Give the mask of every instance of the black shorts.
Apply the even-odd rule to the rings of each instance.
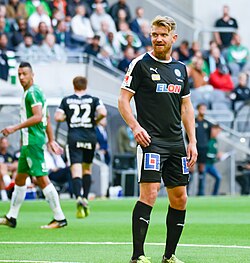
[[[165,146],[155,145],[151,144],[151,145],[145,148],[138,146],[137,156],[138,168],[138,182],[157,182],[161,183],[161,177],[166,187],[184,186],[188,184],[189,180],[189,170],[187,166],[187,161],[186,152],[184,144],[176,146]]]
[[[207,153],[207,147],[197,147],[198,156],[197,157],[197,163],[199,164],[203,164],[201,163],[205,164],[206,163]]]
[[[84,163],[91,164],[93,160],[94,156],[96,143],[90,142],[76,141],[72,141],[74,142],[69,142],[68,147],[68,152],[67,157],[71,165],[77,163]]]

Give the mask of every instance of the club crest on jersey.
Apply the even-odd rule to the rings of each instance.
[[[160,155],[155,153],[145,153],[144,160],[144,170],[150,170],[159,171],[160,169]]]
[[[179,94],[181,91],[181,85],[173,84],[168,84],[168,85],[164,83],[158,83],[156,87],[156,92],[161,93],[174,93]]]
[[[182,160],[182,173],[185,174],[189,174],[188,162],[187,157],[183,157],[181,158]]]
[[[179,69],[175,69],[174,72],[177,77],[181,77],[181,71]]]
[[[126,87],[130,87],[131,82],[132,80],[132,76],[128,75],[125,75],[125,77],[123,81],[122,86]]]
[[[153,81],[157,81],[161,79],[160,75],[158,74],[151,74],[151,78]]]

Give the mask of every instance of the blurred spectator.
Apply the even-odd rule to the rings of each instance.
[[[116,29],[115,24],[112,18],[109,14],[107,14],[102,4],[101,3],[97,3],[99,4],[96,4],[96,7],[94,11],[90,17],[90,21],[93,29],[95,33],[101,30],[101,25],[104,20],[107,24],[108,22],[108,30],[111,32],[116,32]]]
[[[88,0],[89,5],[92,11],[92,13],[95,9],[97,4],[102,4],[104,9],[105,9],[106,12],[108,12],[109,8],[109,4],[107,0]]]
[[[44,22],[47,26],[49,31],[51,31],[51,20],[49,16],[45,11],[43,5],[39,5],[38,7],[37,5],[36,11],[30,16],[28,20],[28,24],[33,31],[37,33],[38,31],[38,27],[41,22]]]
[[[109,165],[110,161],[110,156],[108,142],[108,135],[106,127],[107,127],[107,118],[103,118],[98,124],[96,127],[97,142],[96,147],[96,154],[100,160],[104,162],[108,165]]]
[[[41,45],[43,41],[49,32],[48,25],[47,27],[46,23],[42,22],[40,22],[38,26],[38,32],[35,34],[34,39],[34,43],[37,45]]]
[[[219,48],[216,47],[211,50],[211,54],[208,59],[209,63],[210,73],[209,83],[216,89],[218,89],[225,92],[229,92],[233,90],[234,84],[230,75],[228,65],[227,67],[226,62],[224,58],[221,54]]]
[[[204,61],[202,57],[200,57],[194,56],[192,59],[192,63],[187,66],[188,75],[192,80],[192,87],[196,89],[200,89],[207,88],[207,85],[209,85],[209,78],[207,75],[205,71],[203,71],[203,67]],[[209,89],[213,89],[212,87]]]
[[[0,79],[2,79],[6,81],[8,80],[9,71],[9,67],[8,60],[7,51],[8,39],[6,34],[4,33],[0,33]]]
[[[28,27],[27,21],[23,18],[18,18],[15,24],[15,30],[13,32],[11,39],[11,44],[14,48],[18,46],[18,45],[24,41],[24,37],[27,33],[31,34],[31,30]]]
[[[130,26],[131,30],[136,33],[138,33],[136,34],[142,33],[142,29],[141,28],[143,24],[148,24],[148,25],[150,24],[148,20],[145,18],[144,17],[144,11],[143,7],[139,7],[141,6],[137,7],[135,11],[136,13],[136,17],[131,21]]]
[[[100,50],[100,51],[97,55],[97,57],[102,64],[103,65],[104,65],[109,68],[112,69],[114,65],[113,64],[111,59],[109,55],[109,53],[106,49],[102,47]]]
[[[66,13],[67,1],[65,0],[52,0],[50,3],[50,8],[52,12],[52,15],[55,11],[56,12],[58,13],[57,18],[58,16],[58,20],[60,20],[65,19],[66,15]]]
[[[189,48],[189,42],[187,40],[183,40],[179,46],[175,50],[178,52],[179,56],[179,61],[180,61],[187,64],[191,58],[192,55],[191,54]]]
[[[127,18],[127,14],[125,10],[124,9],[120,9],[119,8],[117,17],[118,18],[114,19],[115,25],[117,30],[119,30],[119,24],[123,22],[130,24],[129,23],[129,22]]]
[[[205,172],[211,175],[215,180],[214,187],[212,193],[212,195],[218,195],[219,191],[220,184],[222,177],[221,175],[215,166],[215,163],[222,157],[223,153],[218,151],[218,143],[217,138],[219,134],[221,131],[221,129],[219,125],[212,125],[211,130],[211,137],[208,143],[207,155],[206,162],[206,168]]]
[[[90,17],[91,13],[91,9],[86,1],[82,0],[69,0],[67,1],[66,14],[66,21],[70,21],[77,13],[77,7],[81,5],[82,7],[83,5],[85,9],[85,13],[84,11],[86,17]]]
[[[232,64],[236,64],[239,66],[239,70],[243,70],[242,69],[247,62],[249,58],[249,49],[241,44],[241,39],[240,35],[235,33],[236,34],[233,34],[232,44],[228,47],[227,54],[227,58],[230,68],[234,68]]]
[[[60,9],[54,8],[52,13],[51,22],[52,28],[55,29],[59,21],[61,21],[65,19],[65,18],[64,14],[59,10]]]
[[[6,33],[7,35],[8,38],[9,36],[10,29],[9,26],[7,24],[7,19],[4,17],[0,16],[0,33]]]
[[[45,157],[46,168],[48,169],[48,174],[49,178],[55,186],[57,189],[57,186],[62,187],[65,183],[67,189],[66,189],[70,194],[72,198],[73,195],[72,182],[72,178],[71,174],[70,167],[66,166],[66,165],[61,155],[58,155],[54,154],[49,146],[47,146],[47,150],[44,151]]]
[[[130,44],[133,48],[133,49],[137,50],[142,47],[140,46],[142,45],[140,40],[137,34],[130,30],[128,23],[124,22],[121,22],[119,25],[119,30],[117,33],[117,37],[121,45],[121,47],[124,51],[128,44],[128,38],[126,37],[130,36],[129,41],[131,41]]]
[[[241,72],[239,75],[239,83],[229,96],[232,102],[232,108],[233,110],[237,110],[240,104],[241,106],[246,100],[250,100],[250,90],[248,86],[247,87],[248,81],[248,75],[245,73]],[[236,105],[237,103],[238,107],[236,109]]]
[[[233,28],[238,29],[238,25],[236,19],[232,18],[229,13],[230,10],[228,5],[224,5],[223,8],[223,14],[222,18],[218,19],[215,23],[215,27],[219,28],[222,27]],[[231,32],[215,32],[214,34],[216,42],[220,48],[226,48],[231,44],[232,36],[233,38],[233,33]]]
[[[189,49],[190,55],[191,57],[195,56],[196,52],[201,52],[200,43],[197,41],[193,41],[191,46],[190,51]]]
[[[127,21],[130,22],[131,20],[131,12],[129,7],[126,2],[126,0],[119,0],[113,4],[110,8],[109,12],[113,19],[116,21],[118,20],[118,13],[119,9],[124,9],[127,15]]]
[[[56,27],[54,32],[56,39],[56,43],[60,45],[61,47],[65,47],[69,49],[73,49],[77,47],[77,45],[73,44],[72,41],[71,36],[71,32],[69,27],[66,21],[64,20],[60,20],[62,21],[58,21],[58,23]]]
[[[248,160],[249,161],[244,161],[246,162],[242,164],[237,166],[238,171],[242,172],[241,173],[240,175],[236,176],[236,180],[239,184],[241,188],[241,195],[249,195],[250,193],[250,161]]]
[[[6,17],[7,15],[8,19],[12,19],[13,21],[19,18],[22,18],[27,19],[28,16],[25,8],[25,4],[19,0],[9,0],[9,2],[6,6]]]
[[[120,61],[118,65],[118,69],[125,72],[128,70],[129,65],[135,57],[135,52],[133,48],[129,47],[127,47],[124,51],[124,58]]]
[[[42,45],[41,46],[39,51],[40,53],[40,57],[39,61],[48,62],[55,62],[53,61],[65,62],[67,58],[66,54],[63,48],[58,44],[56,44],[54,35],[50,33],[48,33],[45,38]]]
[[[101,51],[100,40],[100,36],[96,35],[93,38],[91,43],[87,45],[84,51],[86,53],[90,55],[97,56],[100,51]]]
[[[107,51],[112,62],[113,66],[117,67],[119,62],[123,57],[120,44],[116,36],[113,32],[109,32],[107,36],[107,38],[106,42],[103,46],[103,48]]]
[[[44,12],[45,12],[50,18],[52,14],[48,3],[46,2],[48,1],[42,0],[26,0],[25,3],[26,12],[27,12],[29,18],[33,13],[35,13],[37,11],[37,7],[40,5],[44,6],[43,7]]]
[[[202,103],[201,103],[197,105],[197,109],[198,113],[196,118],[195,119],[196,135],[197,143],[198,159],[197,157],[198,178],[198,191],[197,195],[201,196],[205,194],[205,169],[206,159],[208,147],[208,143],[210,138],[211,128],[211,123],[209,122],[205,119],[205,115],[207,110],[207,108],[206,104]],[[190,168],[190,178],[192,179],[195,167]]]
[[[36,62],[37,64],[39,55],[38,52],[38,46],[33,43],[33,37],[30,33],[26,33],[24,36],[24,42],[20,43],[16,50],[17,52],[16,54],[19,59],[19,61],[27,61],[31,63]]]
[[[118,149],[120,154],[129,153],[136,154],[137,144],[134,138],[134,136],[132,130],[126,125],[124,125],[120,127],[118,131]]]
[[[72,35],[72,39],[79,45],[83,45],[89,42],[94,37],[94,33],[91,26],[90,19],[86,17],[86,9],[84,5],[80,5],[76,7],[76,15],[72,18],[71,23]]]
[[[139,39],[141,40],[142,46],[143,47],[151,46],[151,35],[150,37],[151,30],[150,25],[146,20],[142,22],[140,27],[141,31],[138,34]]]
[[[220,49],[216,46],[212,45],[210,52],[207,58],[208,66],[209,66],[209,70],[210,74],[214,72],[220,65],[227,66],[226,61],[224,57],[221,53]]]
[[[11,182],[11,180],[10,176],[14,175],[16,173],[17,169],[17,164],[18,163],[14,162],[14,157],[8,152],[9,144],[8,139],[5,137],[1,137],[0,140],[0,193],[2,201],[6,201],[8,200],[7,193],[5,189],[7,187],[8,187]]]

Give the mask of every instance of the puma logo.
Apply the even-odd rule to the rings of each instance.
[[[155,68],[150,67],[150,70],[153,71],[157,74],[158,74],[157,68],[153,69]]]
[[[147,220],[142,217],[140,217],[139,220],[141,220],[145,222],[149,225],[150,220]]]

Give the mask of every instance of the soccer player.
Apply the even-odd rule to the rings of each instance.
[[[137,158],[138,162],[138,180],[140,184],[140,196],[134,208],[132,218],[133,246],[133,252],[130,263],[150,263],[150,259],[144,255],[144,244],[150,220],[150,215],[159,191],[162,178],[167,190],[169,201],[169,206],[166,221],[167,232],[165,252],[162,259],[162,263],[184,263],[175,256],[175,251],[184,226],[187,200],[186,186],[189,179],[189,168],[194,165],[197,157],[194,112],[190,97],[186,68],[184,64],[175,60],[171,56],[172,46],[177,39],[176,28],[176,23],[172,18],[164,16],[157,16],[151,23],[151,39],[153,50],[141,55],[133,60],[124,78],[118,103],[119,111],[126,122],[131,129],[138,144]],[[189,143],[186,150],[184,144],[181,125],[182,120],[189,139]],[[129,102],[134,95],[137,113],[137,120],[134,116]]]
[[[6,216],[0,219],[0,224],[15,228],[19,210],[24,200],[26,192],[26,178],[30,175],[36,177],[37,182],[50,206],[54,215],[54,219],[47,225],[41,227],[44,228],[60,228],[66,226],[67,222],[61,208],[58,194],[55,188],[48,178],[48,172],[46,168],[44,157],[44,149],[46,141],[46,132],[48,137],[48,142],[53,151],[58,154],[62,154],[62,149],[54,140],[52,127],[48,116],[46,100],[42,91],[38,86],[34,84],[32,66],[27,62],[21,62],[18,69],[18,76],[21,84],[24,90],[20,111],[21,122],[18,124],[6,127],[1,132],[5,137],[20,129],[22,142],[21,153],[18,162],[18,173],[15,182],[15,186],[11,201],[10,209]]]
[[[88,195],[90,190],[91,182],[91,168],[95,150],[96,143],[97,141],[95,127],[107,114],[106,108],[99,98],[91,96],[86,93],[87,87],[87,79],[84,77],[78,76],[73,79],[74,93],[73,95],[63,98],[61,103],[55,114],[55,121],[62,122],[66,120],[68,127],[68,145],[71,168],[71,172],[73,180],[73,192],[77,200],[77,209],[76,218],[84,218],[89,215]],[[83,195],[80,193],[83,187]]]

